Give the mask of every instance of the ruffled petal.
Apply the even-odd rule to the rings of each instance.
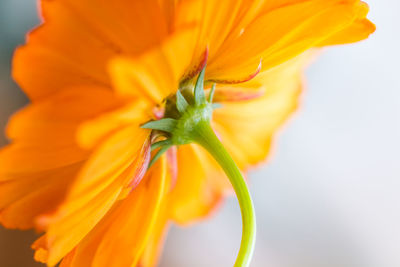
[[[123,57],[113,60],[110,65],[110,70],[116,90],[119,94],[127,96],[134,96],[145,97],[154,103],[159,104],[168,96],[173,93],[178,89],[180,81],[185,71],[189,66],[191,55],[193,51],[194,41],[191,39],[190,30],[184,30],[183,32],[177,33],[168,39],[159,46],[140,56],[135,58],[129,58]]]
[[[374,24],[366,18],[367,14],[368,14],[369,8],[367,4],[361,1],[358,5],[357,18],[352,24],[338,32],[330,36],[326,39],[319,43],[318,46],[323,46],[343,44],[357,42],[365,39],[377,29]]]
[[[214,110],[212,125],[216,133],[233,157],[240,168],[245,170],[264,160],[269,152],[273,136],[279,128],[293,112],[297,106],[302,83],[302,70],[314,53],[310,52],[268,71],[262,73],[256,78],[250,82],[235,86],[218,86],[215,95],[215,101],[221,101],[222,108]],[[226,194],[232,192],[229,180],[209,153],[197,145],[192,144],[178,148],[177,181],[169,196],[169,211],[171,219],[180,224],[187,224],[208,216],[218,205]],[[257,97],[251,97],[252,93],[257,93]],[[233,95],[228,94],[231,89]]]
[[[146,175],[141,184],[129,194],[127,198],[117,203],[113,208],[103,219],[63,261],[62,264],[73,267],[88,266],[113,266],[117,267],[136,266],[143,254],[145,249],[152,241],[153,234],[160,228],[164,229],[166,224],[163,214],[164,198],[168,181],[167,172],[167,167],[165,158],[161,158],[150,170]]]
[[[227,37],[230,33],[239,13],[242,1],[222,0],[218,1],[210,0],[193,0],[189,1],[182,1],[176,6],[175,17],[175,28],[179,29],[179,28],[194,24],[199,25],[195,30],[191,31],[191,37],[189,37],[197,42],[194,51],[193,49],[191,67],[187,70],[187,74],[193,72],[198,64],[202,61],[204,51],[207,49],[210,51],[209,57],[209,61],[211,61],[218,56],[219,49]]]
[[[359,14],[359,1],[319,0],[311,1],[298,1],[270,10],[264,8],[262,13],[248,25],[236,39],[231,39],[222,46],[215,61],[210,61],[207,72],[209,79],[221,81],[233,81],[240,80],[255,71],[261,59],[264,70],[275,66],[285,61],[298,55],[308,49],[318,45],[324,40],[350,26],[357,21]],[[360,36],[367,36],[370,32],[368,29],[367,33],[363,32]]]
[[[264,92],[262,96],[249,100],[222,102],[222,108],[215,110],[213,117],[213,126],[223,143],[234,158],[236,162],[242,169],[246,169],[264,160],[268,154],[273,136],[279,128],[287,119],[291,115],[298,105],[299,97],[302,85],[302,72],[312,53],[310,52],[270,70],[260,74],[257,78],[250,82],[237,87],[253,87],[262,84],[260,87]]]
[[[111,208],[120,196],[138,174],[138,171],[145,162],[143,160],[148,152],[148,148],[149,144],[148,139],[150,133],[148,130],[142,129],[137,125],[132,125],[118,130],[110,136],[96,148],[91,156],[72,185],[65,200],[55,214],[44,216],[38,220],[38,224],[47,230],[46,235],[46,245],[45,247],[48,251],[48,257],[46,261],[49,265],[53,266],[70,251],[89,233]],[[35,246],[39,248],[42,246]]]
[[[12,117],[7,129],[7,134],[13,143],[0,150],[0,211],[1,224],[11,228],[29,228],[34,226],[34,220],[37,216],[54,210],[64,198],[65,194],[83,163],[89,157],[89,152],[79,147],[75,139],[76,132],[82,122],[91,118],[95,115],[115,107],[120,102],[113,98],[111,92],[100,88],[78,88],[74,90],[65,91],[43,100],[30,105]]]
[[[77,0],[57,1],[41,0],[44,24],[28,35],[28,45],[17,49],[13,63],[13,76],[30,98],[35,100],[53,93],[61,88],[69,88],[76,85],[101,85],[109,87],[110,80],[107,74],[107,63],[112,57],[122,54],[135,55],[161,42],[167,34],[167,26],[161,9],[157,0],[139,1],[120,0],[116,1],[81,1]]]
[[[66,192],[83,164],[77,163],[57,169],[34,173],[15,175],[12,180],[6,181],[0,183],[0,210],[0,223],[8,228],[28,229],[34,227],[36,218],[41,215],[46,213],[53,212],[65,197]]]
[[[168,215],[168,201],[164,200],[161,205],[159,214],[155,225],[152,231],[149,239],[146,244],[146,246],[140,258],[138,266],[150,266],[148,267],[156,266],[159,261],[165,241],[170,225],[169,219],[167,215]]]
[[[169,212],[172,219],[179,224],[186,224],[199,219],[209,214],[221,200],[225,192],[229,187],[229,181],[225,176],[223,172],[211,156],[202,148],[197,145],[193,144],[184,146],[178,147],[178,174],[176,184],[173,188],[169,196]]]
[[[84,123],[79,127],[77,135],[78,143],[85,148],[93,148],[106,138],[109,134],[117,129],[130,125],[143,123],[153,118],[151,113],[152,107],[150,103],[141,99],[135,99],[120,108],[110,112],[101,114],[95,118]]]

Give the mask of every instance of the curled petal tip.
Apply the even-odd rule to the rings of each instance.
[[[260,62],[258,66],[255,71],[246,77],[241,79],[233,80],[226,79],[228,80],[220,79],[213,79],[207,80],[207,82],[211,82],[223,84],[237,84],[246,82],[251,80],[255,77],[260,73],[262,67],[262,63],[260,59]]]
[[[230,90],[230,88],[226,88],[228,89],[220,89],[217,93],[216,91],[215,97],[214,97],[217,102],[229,102],[234,101],[232,102],[251,100],[263,96],[265,92],[262,90]]]
[[[189,80],[197,75],[202,70],[203,70],[207,63],[209,52],[209,50],[208,46],[207,46],[202,55],[199,64],[186,74],[182,80],[184,81]]]
[[[143,149],[143,154],[139,160],[138,158],[138,165],[134,175],[133,176],[131,181],[129,184],[129,188],[130,186],[131,190],[135,189],[137,187],[147,171],[151,156],[151,150],[150,141],[147,141]]]

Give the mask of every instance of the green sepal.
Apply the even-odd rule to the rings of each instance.
[[[156,153],[151,160],[148,166],[149,169],[164,153],[173,145],[171,143],[170,145],[162,146]]]
[[[185,112],[189,104],[188,103],[180,91],[179,89],[176,94],[176,106],[178,110],[181,114]]]
[[[152,144],[151,147],[151,151],[152,151],[158,148],[163,146],[172,145],[172,141],[169,139],[161,141],[160,141]]]
[[[212,86],[212,87],[209,94],[208,101],[210,103],[212,103],[216,87],[216,83],[215,82]]]
[[[205,70],[205,66],[200,73],[197,80],[194,90],[195,104],[197,106],[199,106],[205,103],[206,101],[206,99],[204,89],[204,82]]]
[[[177,124],[177,120],[170,118],[166,118],[155,121],[151,121],[142,125],[141,128],[147,129],[158,130],[167,132],[171,133],[175,128]]]
[[[212,87],[208,97],[209,102],[206,99],[203,85],[204,81],[205,67],[201,72],[197,80],[194,90],[194,95],[183,97],[179,90],[176,94],[176,104],[170,100],[172,111],[164,113],[169,118],[149,122],[143,125],[142,128],[152,129],[167,132],[168,139],[151,144],[151,151],[158,149],[150,161],[148,167],[149,169],[171,146],[178,146],[192,143],[196,143],[201,146],[211,154],[227,175],[237,196],[242,216],[242,237],[240,249],[234,267],[249,267],[254,249],[256,233],[256,221],[253,202],[245,181],[240,170],[215,134],[210,124],[213,109],[223,106],[218,103],[212,103],[215,91],[215,83]],[[187,92],[192,93],[192,87]],[[153,141],[158,137],[153,135]]]

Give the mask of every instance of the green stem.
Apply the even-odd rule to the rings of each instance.
[[[245,181],[239,169],[234,161],[215,134],[208,122],[205,121],[198,124],[196,128],[196,135],[194,141],[206,149],[211,154],[224,170],[230,181],[236,193],[240,207],[242,216],[242,236],[241,245],[234,267],[245,267],[249,266],[255,246],[256,224],[255,214],[252,199]]]

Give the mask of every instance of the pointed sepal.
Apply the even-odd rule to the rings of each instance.
[[[204,81],[205,71],[206,67],[204,67],[200,73],[197,80],[194,90],[195,103],[197,107],[205,103],[206,101],[206,99],[204,89]]]
[[[160,141],[152,144],[151,147],[151,151],[155,151],[154,150],[163,146],[168,146],[172,145],[172,141],[169,139],[161,141]]]
[[[184,97],[181,93],[179,89],[176,94],[176,106],[178,110],[181,114],[185,112],[189,104],[188,103]]]
[[[162,146],[156,153],[151,160],[148,166],[149,169],[164,153],[172,146],[172,144],[170,145]]]
[[[209,94],[208,101],[210,103],[212,103],[216,87],[216,83],[215,82],[212,86],[212,87]]]
[[[175,128],[177,123],[177,120],[170,118],[164,118],[164,119],[153,121],[151,121],[142,125],[141,128],[147,129],[158,130],[167,132],[171,133]]]

